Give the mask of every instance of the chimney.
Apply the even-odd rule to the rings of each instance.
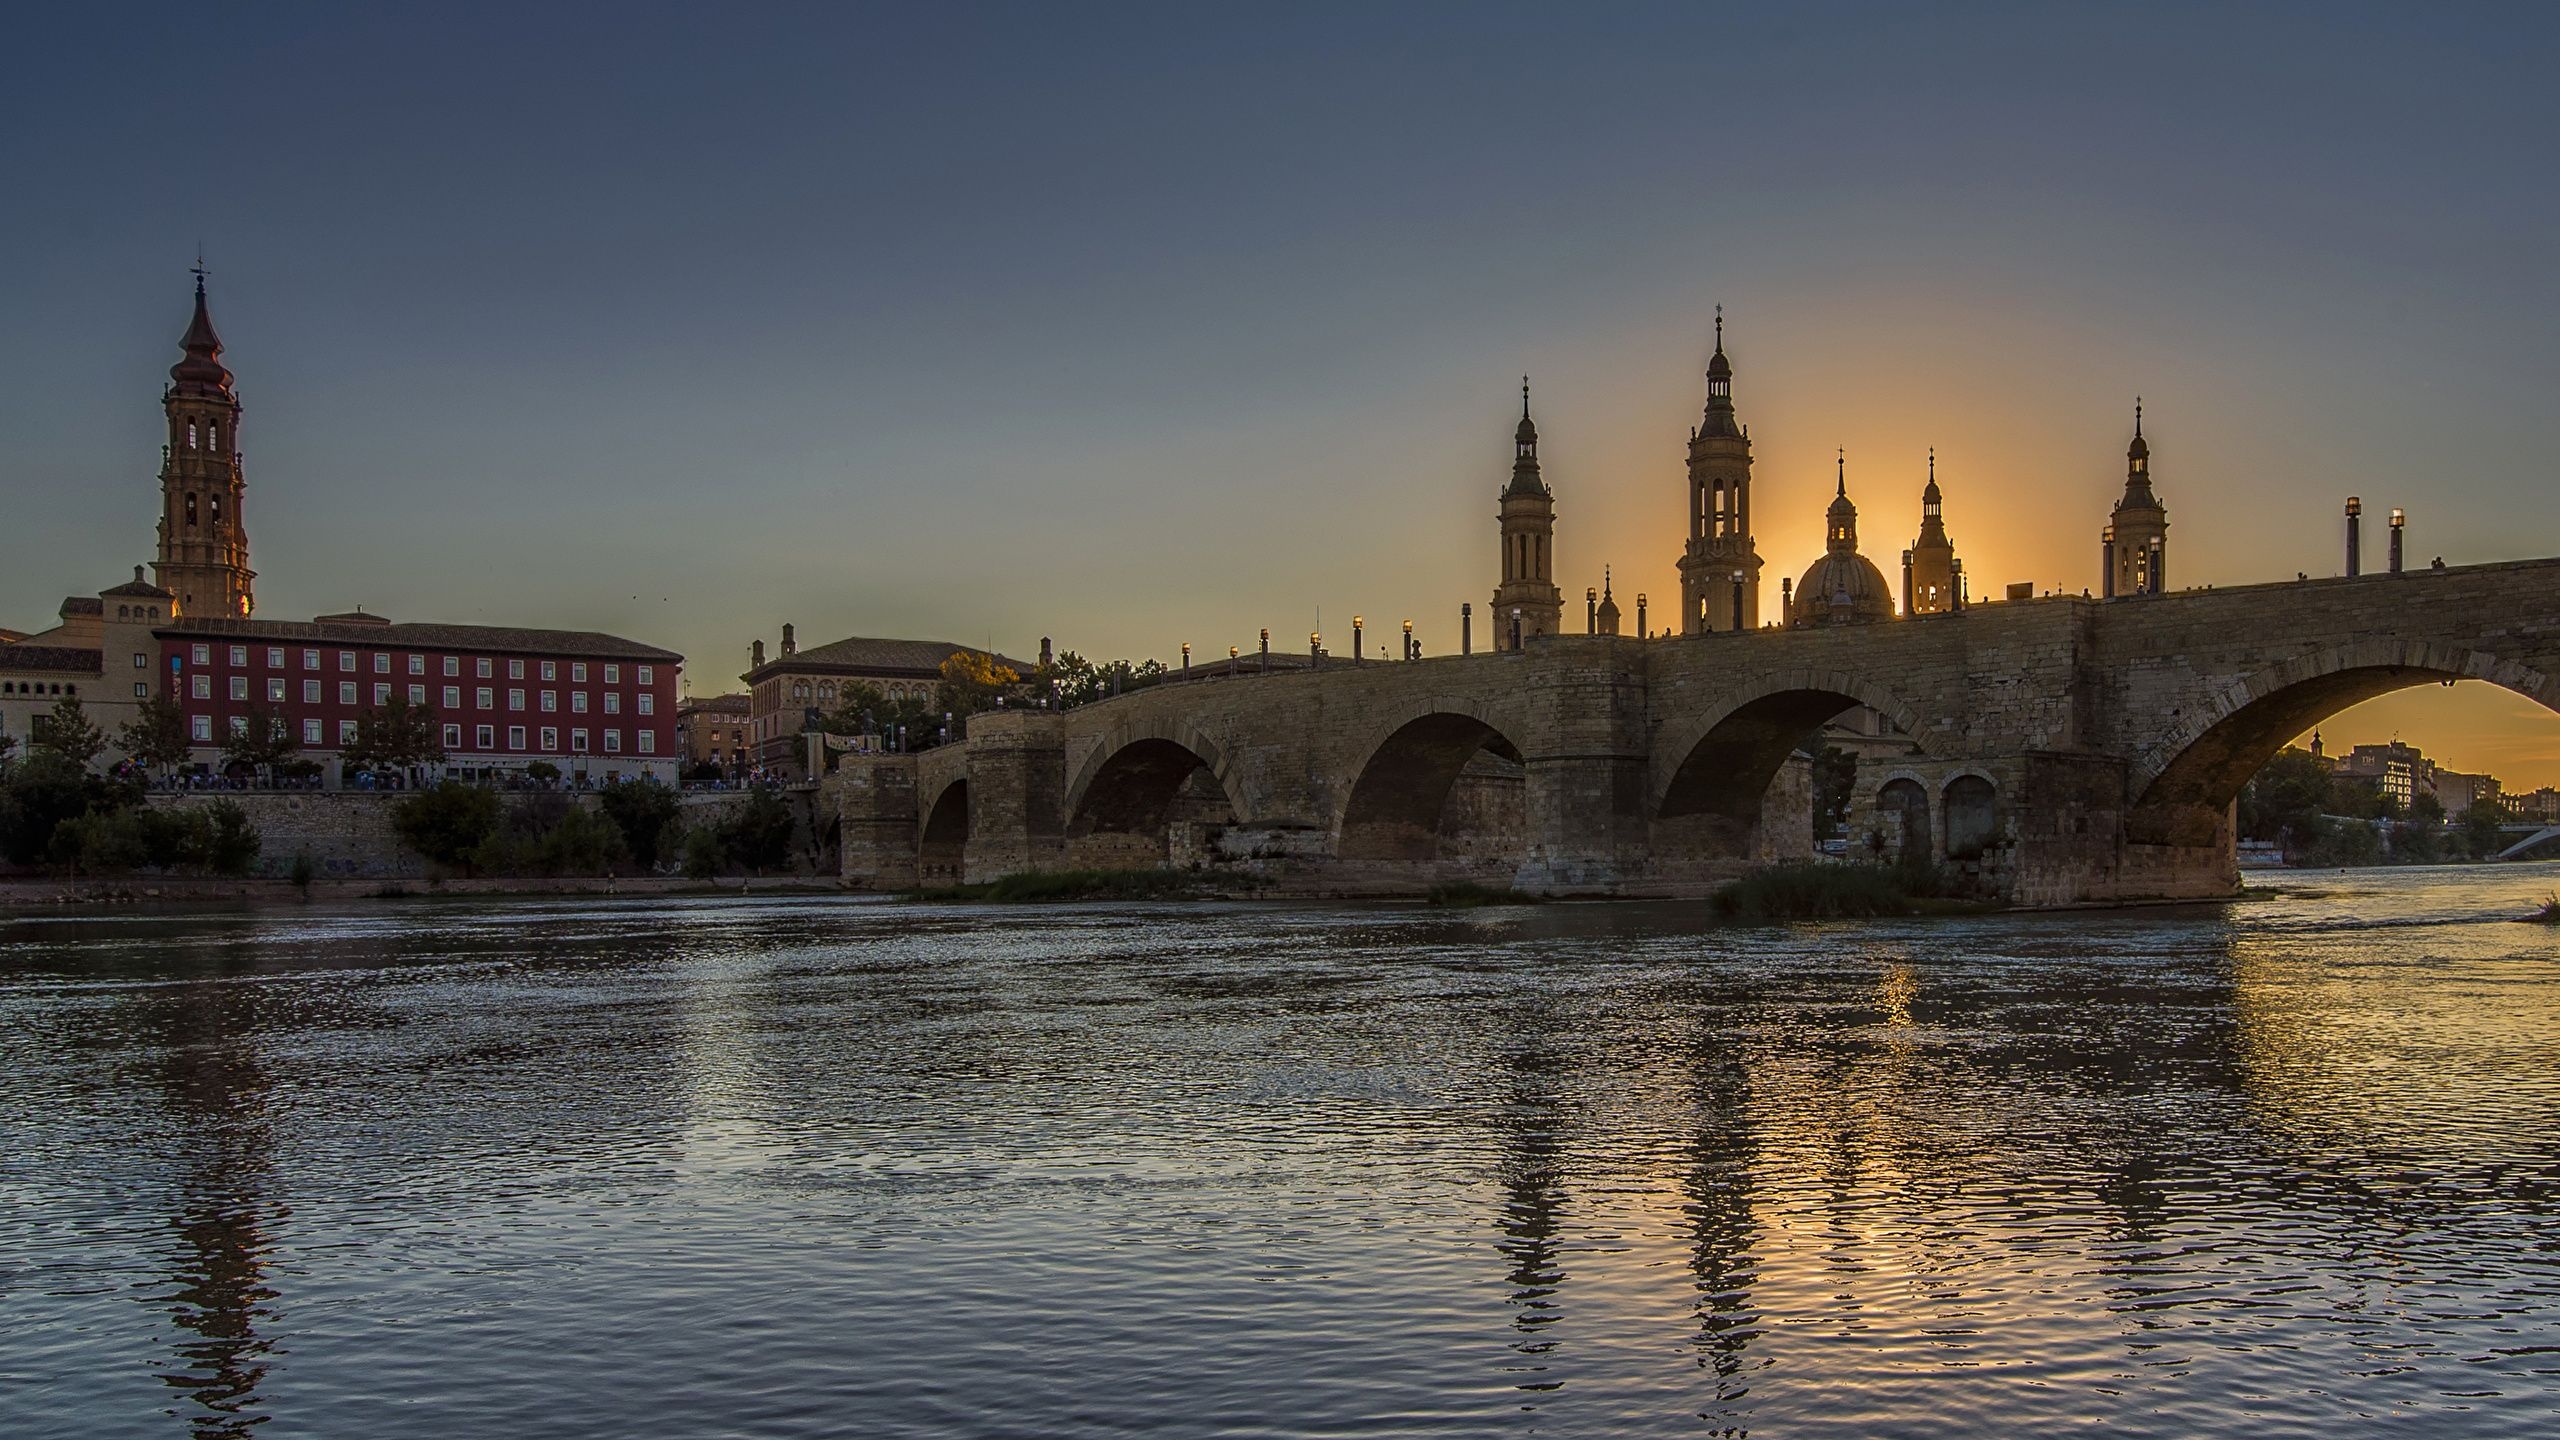
[[[134,582],[139,584],[144,582],[145,570],[145,566],[137,564],[134,568]]]

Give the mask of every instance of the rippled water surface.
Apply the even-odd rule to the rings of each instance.
[[[2229,907],[1778,929],[1712,929],[1682,907],[930,909],[857,901],[437,903],[0,923],[0,1433],[83,1436],[1715,1435],[2549,1436],[2560,1416],[2560,932],[2509,922],[2560,878],[2536,866],[2283,878]]]

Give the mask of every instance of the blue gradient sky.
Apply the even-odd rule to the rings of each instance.
[[[26,627],[150,553],[157,410],[200,238],[241,391],[261,613],[296,617],[359,603],[399,617],[595,626],[684,649],[697,692],[724,688],[756,635],[924,634],[1027,652],[1044,633],[1089,654],[1221,653],[1267,624],[1285,641],[1413,616],[1431,650],[1454,648],[1457,603],[1487,595],[1519,373],[1534,374],[1569,594],[1615,566],[1622,592],[1674,593],[1683,453],[1712,304],[1728,307],[1739,403],[1759,445],[1755,513],[1771,591],[1818,552],[1833,446],[1844,445],[1871,555],[1908,543],[1926,447],[1937,446],[1950,526],[1976,584],[2094,585],[2097,530],[2119,486],[2131,396],[2146,395],[2177,581],[2231,583],[2337,570],[2340,496],[2408,507],[2419,562],[2558,553],[2560,124],[2552,11],[2400,7],[1562,8],[1409,6],[1325,9],[456,7],[362,16],[276,6],[23,16],[0,64],[0,145],[13,204],[0,227],[0,492],[9,518],[0,621]],[[2560,725],[2492,697],[2456,707],[2517,774],[2560,781]]]

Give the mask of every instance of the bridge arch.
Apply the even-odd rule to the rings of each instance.
[[[1338,857],[1402,869],[1405,879],[1471,876],[1508,884],[1526,858],[1526,779],[1519,718],[1471,698],[1441,695],[1410,703],[1381,717],[1353,751],[1358,766],[1336,824]]]
[[[1733,688],[1719,705],[1664,723],[1653,746],[1649,806],[1657,864],[1675,870],[1687,866],[1723,867],[1792,852],[1792,841],[1765,832],[1762,823],[1767,798],[1789,756],[1837,715],[1863,704],[1882,713],[1927,754],[1930,745],[1920,717],[1892,691],[1854,674],[1832,671],[1793,671],[1757,677]]]
[[[2560,683],[2539,670],[2464,647],[2417,639],[2381,637],[2318,650],[2227,683],[2154,742],[2139,749],[2126,786],[2132,801],[2126,837],[2138,844],[2214,845],[2243,786],[2292,739],[2339,711],[2395,691],[2432,683],[2481,680],[2507,689],[2554,710],[2560,710]]]
[[[1245,813],[1219,746],[1190,726],[1134,727],[1113,731],[1086,758],[1067,789],[1067,842],[1069,863],[1103,868],[1156,866],[1175,862],[1185,839],[1197,839],[1204,830],[1235,824]]]
[[[963,775],[945,785],[926,808],[918,844],[918,866],[920,882],[927,885],[951,885],[965,880],[966,851],[971,829],[969,782]]]

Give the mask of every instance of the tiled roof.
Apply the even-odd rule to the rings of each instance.
[[[172,593],[147,581],[135,580],[104,590],[101,595],[166,599],[173,598]]]
[[[182,619],[154,630],[156,636],[240,640],[319,641],[392,648],[470,650],[552,655],[676,664],[682,659],[679,653],[600,633],[428,622],[368,623],[293,622],[227,618]]]
[[[751,714],[751,696],[741,693],[687,699],[680,704],[679,711],[733,714]]]
[[[979,648],[946,642],[862,637],[851,637],[786,655],[773,655],[754,675],[782,669],[821,670],[839,673],[935,676],[949,657],[958,653],[980,653]],[[1034,666],[997,654],[996,661],[1026,675]]]
[[[13,644],[0,648],[0,670],[56,673],[103,674],[100,650],[61,646]]]
[[[95,596],[71,596],[65,598],[57,614],[65,616],[74,615],[98,615],[103,613],[103,602]]]

